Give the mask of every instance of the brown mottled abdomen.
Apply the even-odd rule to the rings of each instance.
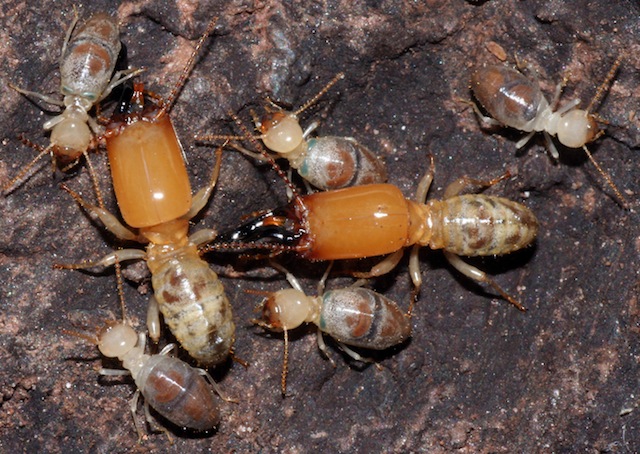
[[[387,179],[386,170],[383,163],[368,149],[352,139],[343,137],[329,136],[309,139],[306,156],[297,169],[299,174],[317,188],[325,190],[339,189],[347,187],[367,184],[382,183]]]
[[[150,357],[136,382],[147,403],[168,420],[181,427],[202,431],[211,429],[217,425],[220,419],[218,406],[211,387],[197,370],[180,360],[170,356],[156,355]]]
[[[440,201],[433,201],[429,203],[435,221],[432,236],[429,245],[432,249],[442,249],[463,256],[483,256],[507,254],[527,246],[534,241],[538,230],[538,222],[533,212],[523,205],[505,198],[473,194],[467,194]]]
[[[548,105],[538,86],[532,81],[516,70],[505,66],[496,65],[479,68],[471,77],[471,88],[475,97],[490,116],[507,126],[526,131],[532,130],[528,126],[536,117],[540,108]]]
[[[102,13],[93,16],[80,26],[76,30],[68,44],[60,67],[62,91],[66,95],[77,95],[89,98],[96,102],[108,84],[115,67],[118,55],[121,47],[117,19]]]
[[[409,337],[411,333],[411,328],[409,320],[400,310],[395,303],[384,296],[371,290],[357,287],[353,288],[339,289],[326,292],[322,298],[323,304],[319,324],[321,330],[337,340],[345,344],[359,347],[380,350],[385,349],[400,343]]]
[[[207,264],[196,255],[183,254],[166,261],[153,272],[152,281],[155,295],[166,324],[185,350],[201,364],[206,366],[218,364],[226,359],[234,342],[235,326],[232,317],[232,311],[221,282]]]

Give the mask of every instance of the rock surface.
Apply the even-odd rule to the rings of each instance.
[[[265,336],[249,322],[261,297],[246,290],[271,291],[288,286],[278,274],[231,253],[207,256],[222,278],[237,320],[236,355],[250,364],[247,369],[232,361],[213,371],[223,391],[240,402],[221,403],[223,418],[217,432],[195,436],[170,427],[174,443],[160,433],[147,432],[140,445],[127,404],[135,390],[131,381],[100,378],[98,368],[118,366],[101,359],[95,347],[63,331],[90,330],[119,308],[112,269],[97,274],[52,270],[52,263],[76,262],[106,254],[118,244],[89,221],[52,177],[47,161],[40,171],[0,202],[0,451],[7,452],[552,452],[636,452],[640,450],[638,395],[639,252],[637,150],[639,143],[640,6],[632,1],[491,1],[433,0],[423,2],[277,1],[122,2],[116,10],[112,2],[97,0],[80,8],[81,18],[101,9],[119,16],[130,65],[148,68],[142,77],[150,89],[167,97],[193,45],[213,15],[220,18],[215,32],[171,112],[187,155],[194,188],[204,186],[213,163],[213,148],[196,145],[194,134],[232,132],[229,109],[249,121],[249,108],[260,109],[266,97],[299,107],[340,70],[348,76],[302,117],[303,126],[319,119],[318,134],[353,136],[386,160],[390,179],[409,197],[427,166],[426,153],[435,155],[437,170],[430,196],[440,198],[447,184],[463,174],[489,179],[509,170],[515,177],[487,191],[522,202],[534,210],[542,224],[536,247],[508,256],[476,262],[529,308],[525,314],[456,273],[437,251],[421,251],[424,285],[413,317],[413,340],[399,348],[376,356],[383,368],[359,366],[330,347],[337,369],[318,352],[312,327],[291,334],[288,397],[282,400],[279,387],[283,345],[281,335]],[[616,57],[622,52],[624,61],[598,113],[609,122],[607,133],[589,148],[631,203],[631,210],[621,210],[604,181],[580,150],[561,150],[561,163],[551,163],[540,136],[521,152],[516,152],[517,131],[483,131],[466,103],[471,68],[484,62],[514,64],[514,56],[529,63],[549,96],[564,73],[570,76],[562,101],[580,96],[586,106]],[[56,96],[59,89],[58,56],[75,3],[65,0],[33,6],[29,2],[9,0],[1,5],[0,92],[0,184],[6,184],[35,154],[17,139],[19,133],[42,145],[49,140],[41,125],[52,116],[8,87],[8,83]],[[284,186],[271,170],[231,151],[225,153],[218,188],[194,227],[225,229],[237,224],[243,215],[284,203]],[[142,330],[150,288],[142,268],[129,266],[125,294],[129,318]],[[411,288],[404,261],[398,270],[372,285],[406,308]],[[282,258],[311,292],[325,268]],[[110,209],[117,210],[111,190],[105,152],[91,155]],[[83,164],[67,184],[92,198],[87,170]],[[331,280],[329,286],[348,285],[349,279]]]

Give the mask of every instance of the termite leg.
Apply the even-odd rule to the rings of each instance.
[[[137,389],[134,395],[129,404],[131,413],[135,428],[138,434],[138,442],[140,443],[142,440],[144,435],[142,430],[140,427],[136,417],[136,413],[138,404],[138,400],[141,392]],[[145,407],[146,412],[144,417],[147,417],[148,409],[149,408]]]
[[[203,376],[207,380],[214,390],[219,397],[226,402],[238,403],[238,400],[227,396],[222,392],[219,386],[205,369],[199,368],[195,368],[199,375]]]
[[[330,355],[328,351],[328,349],[325,342],[324,341],[323,333],[319,328],[317,331],[317,343],[318,347],[326,358],[328,359],[334,368],[336,368],[337,367],[335,362]]]
[[[545,131],[543,131],[543,135],[544,135],[547,146],[548,151],[554,161],[557,161],[559,158],[559,153],[556,146],[553,141],[552,137]],[[532,132],[526,137],[527,141],[532,137],[535,132]],[[525,139],[521,139],[516,145],[517,148],[519,146],[517,145]]]
[[[208,201],[214,188],[215,188],[220,172],[223,147],[226,145],[223,145],[216,150],[216,161],[209,184],[200,190],[193,196],[191,208],[183,217],[185,219],[190,219],[196,216],[204,207]]]
[[[364,363],[375,363],[372,359],[364,357],[359,354],[348,347],[344,344],[338,341],[338,345],[340,349],[341,349],[349,356],[353,359]]]
[[[580,104],[581,100],[577,98],[571,101],[559,109],[554,112],[555,113],[559,115],[562,115],[573,109]]]
[[[140,260],[146,258],[146,253],[144,250],[136,249],[120,249],[107,255],[96,261],[87,261],[75,264],[54,264],[53,269],[86,269],[98,267],[105,267],[114,265],[118,262],[133,260]]]
[[[533,131],[532,131],[520,139],[515,145],[517,149],[519,149],[525,146],[532,138],[535,134],[537,132]],[[555,151],[555,155],[554,156],[554,152],[550,150],[551,155],[556,159],[557,159],[557,151]],[[554,148],[555,150],[555,145]]]
[[[170,443],[173,444],[173,439],[169,431],[164,427],[156,422],[155,418],[153,418],[149,410],[149,403],[145,400],[143,404],[145,417],[147,423],[151,428],[153,430],[163,432],[167,437]],[[136,405],[132,407],[133,416],[135,421],[135,415],[137,408],[137,401]],[[140,443],[141,438],[139,438]]]
[[[430,165],[428,170],[423,176],[417,186],[415,200],[418,203],[422,204],[426,203],[427,194],[433,180],[435,173],[435,164],[434,160],[433,155],[429,154],[427,157],[430,161]]]
[[[132,68],[130,69],[117,71],[114,75],[110,82],[107,86],[98,100],[98,102],[106,98],[111,93],[114,88],[128,80],[136,76],[145,71],[145,68]]]
[[[62,67],[64,63],[64,59],[66,52],[67,47],[74,29],[79,19],[79,15],[75,5],[73,9],[74,14],[74,18],[71,23],[67,30],[61,52],[59,62],[59,67]]]
[[[217,236],[217,231],[214,229],[202,229],[189,236],[189,240],[197,246],[203,245],[207,243],[212,242]]]
[[[471,178],[466,175],[450,183],[445,190],[443,199],[448,199],[458,195],[468,187],[473,186],[484,188],[490,187],[510,177],[511,175],[509,170],[502,175],[488,181]]]
[[[8,86],[21,94],[27,96],[31,96],[42,100],[49,104],[54,105],[61,107],[65,107],[63,101],[54,98],[46,95],[41,94],[37,92],[22,89],[16,86],[9,82]]]
[[[464,275],[478,282],[489,284],[505,299],[522,311],[526,311],[526,308],[520,304],[517,300],[504,291],[499,285],[484,272],[473,266],[465,262],[458,256],[448,251],[444,251],[444,256],[452,266]]]
[[[122,224],[115,216],[105,209],[97,207],[86,202],[80,195],[63,184],[60,186],[71,195],[74,199],[89,215],[91,219],[100,221],[104,226],[108,230],[120,239],[134,241],[138,241],[138,236],[132,231]]]
[[[155,343],[159,342],[161,329],[160,326],[160,316],[159,307],[155,296],[151,296],[149,300],[147,314],[147,326],[149,338]]]
[[[367,279],[373,277],[381,276],[390,272],[397,266],[401,259],[403,255],[404,249],[399,250],[390,254],[386,257],[380,262],[372,267],[370,271],[366,272],[354,272],[353,275],[354,277]]]

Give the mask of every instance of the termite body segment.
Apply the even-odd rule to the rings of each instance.
[[[410,336],[411,330],[408,317],[403,314],[395,303],[384,296],[371,290],[359,287],[352,287],[330,290],[316,297],[306,295],[299,289],[286,289],[276,292],[265,301],[263,307],[263,319],[272,329],[294,329],[306,322],[316,324],[320,331],[345,344],[368,349],[383,350],[403,342]]]
[[[153,102],[144,100],[144,88],[142,84],[134,84],[133,106],[139,110],[135,113],[127,112],[116,117],[108,127],[106,143],[114,190],[119,208],[126,223],[133,228],[144,228],[159,225],[182,217],[190,210],[192,201],[191,188],[184,158],[184,152],[168,114],[157,117],[160,107]]]
[[[537,233],[537,220],[529,209],[520,204],[504,198],[477,194],[465,194],[442,200],[433,200],[422,204],[406,199],[397,187],[389,184],[371,185],[331,192],[317,193],[303,197],[303,203],[297,206],[296,216],[300,219],[300,229],[309,233],[305,243],[300,243],[301,255],[306,258],[318,260],[351,259],[387,254],[415,244],[466,256],[485,256],[506,254],[530,245]]]
[[[290,112],[276,106],[276,111],[269,111],[260,119],[254,118],[255,125],[262,135],[255,137],[262,140],[264,144],[276,157],[287,159],[291,168],[295,169],[304,180],[320,190],[330,190],[366,184],[381,183],[387,181],[387,173],[384,164],[367,148],[353,138],[335,136],[309,137],[318,125],[314,122],[303,132],[298,116],[312,105],[338,81],[344,78],[344,73],[339,73],[317,94],[295,111]],[[250,151],[235,144],[236,149],[257,159],[265,160],[266,151],[262,149],[258,152]],[[210,140],[222,138],[237,140],[247,139],[242,136],[214,136],[201,136],[199,140]]]
[[[515,69],[501,65],[493,65],[480,68],[472,75],[471,86],[475,97],[493,118],[503,125],[528,133],[543,132],[557,136],[560,143],[571,148],[581,147],[598,136],[599,129],[594,116],[583,110],[575,108],[579,100],[571,102],[561,110],[554,111],[535,81],[531,80]],[[560,156],[553,144],[549,150],[555,160]],[[518,148],[523,147],[530,138],[531,134],[517,144]]]
[[[64,107],[64,112],[44,123],[44,130],[51,130],[50,147],[42,148],[26,140],[42,152],[4,187],[5,191],[11,189],[33,166],[45,154],[50,152],[54,162],[58,161],[62,164],[73,164],[94,145],[94,134],[100,134],[103,130],[89,114],[93,106],[110,94],[113,88],[142,71],[130,70],[114,72],[117,58],[121,48],[117,20],[105,13],[99,13],[92,16],[80,26],[76,28],[77,16],[68,30],[60,59],[60,68],[62,101],[34,92],[12,87],[24,95],[37,97],[48,103]]]
[[[487,256],[507,254],[530,245],[537,235],[538,222],[534,214],[525,206],[504,198],[480,194],[459,194],[468,185],[491,186],[509,175],[486,182],[463,177],[449,185],[442,200],[425,201],[436,167],[431,159],[431,167],[418,185],[416,201],[407,200],[396,186],[389,184],[368,185],[318,193],[297,197],[285,208],[263,213],[234,231],[219,235],[218,242],[230,244],[255,243],[265,239],[274,239],[286,250],[292,249],[303,258],[315,260],[353,259],[392,254],[369,273],[357,273],[361,277],[376,276],[390,271],[400,259],[399,253],[406,247],[414,246],[410,261],[410,271],[415,287],[419,288],[421,280],[417,255],[417,246],[427,246],[433,249],[443,249],[446,258],[458,271],[475,280],[492,285],[503,297],[523,311],[522,305],[504,291],[485,273],[463,261],[459,256]],[[278,243],[272,248],[278,250]]]
[[[330,190],[360,185],[384,182],[387,178],[386,170],[383,163],[369,150],[353,138],[348,137],[328,136],[312,138],[307,138],[313,129],[309,129],[303,133],[300,127],[295,113],[281,111],[270,114],[262,119],[260,129],[263,133],[263,141],[267,147],[279,156],[288,160],[291,167],[297,170],[301,177],[317,188],[323,190]]]
[[[220,150],[210,184],[193,197],[180,145],[167,114],[163,114],[156,120],[153,113],[159,107],[152,104],[144,108],[148,111],[144,116],[127,115],[127,125],[112,126],[113,136],[106,141],[109,157],[115,161],[111,166],[115,194],[124,219],[134,231],[123,225],[111,214],[86,203],[76,194],[69,190],[71,194],[93,217],[97,218],[118,237],[148,244],[146,253],[140,250],[126,249],[115,252],[94,263],[63,266],[67,268],[82,268],[111,265],[117,261],[137,259],[145,259],[151,272],[154,295],[149,306],[149,335],[156,341],[159,337],[157,310],[163,313],[165,322],[185,350],[202,365],[214,365],[224,361],[233,346],[235,330],[231,308],[223,287],[216,274],[199,255],[197,245],[215,239],[215,231],[203,230],[188,237],[189,220],[203,208],[212,192],[219,174],[221,154]],[[135,92],[133,98],[141,102],[143,94]]]
[[[349,287],[324,291],[324,283],[331,267],[327,271],[318,285],[318,297],[306,295],[296,278],[281,266],[274,264],[276,268],[284,272],[293,288],[280,290],[271,294],[261,305],[262,319],[253,321],[270,330],[287,331],[298,327],[304,323],[314,323],[318,328],[317,336],[319,349],[330,359],[322,335],[327,334],[336,340],[344,351],[353,358],[360,361],[367,361],[362,356],[350,349],[346,345],[376,350],[383,350],[402,343],[411,336],[410,316],[401,312],[396,303],[376,292],[356,285]],[[286,395],[286,377],[288,365],[288,336],[285,335],[285,353],[282,380],[282,394]]]
[[[168,115],[168,110],[178,91],[174,89],[169,102],[155,103],[145,98],[141,85],[135,85],[130,104],[123,104],[107,130],[107,145],[116,197],[124,219],[130,227],[124,226],[109,212],[86,203],[80,196],[67,188],[76,201],[94,218],[98,219],[119,238],[148,244],[147,251],[128,249],[116,251],[96,262],[73,265],[60,265],[61,268],[85,268],[110,265],[119,261],[145,259],[151,272],[154,295],[149,305],[148,324],[150,337],[157,342],[159,335],[158,309],[164,316],[165,322],[185,350],[202,365],[208,366],[222,363],[231,351],[235,335],[235,326],[230,305],[218,277],[200,257],[197,246],[215,239],[216,231],[204,229],[188,237],[189,221],[205,206],[215,186],[220,171],[221,149],[217,151],[217,160],[210,183],[193,197],[181,147]],[[216,22],[212,20],[207,32],[200,40],[185,69],[178,85],[183,83],[195,60],[196,54]]]
[[[613,190],[620,201],[626,207],[626,200],[612,180],[592,156],[586,145],[604,134],[598,125],[599,117],[590,112],[601,98],[606,88],[613,78],[621,62],[619,57],[615,62],[586,110],[577,109],[581,99],[575,99],[556,110],[564,82],[558,85],[553,99],[551,103],[545,98],[536,81],[525,76],[515,69],[502,65],[491,65],[478,68],[472,75],[471,86],[474,96],[491,117],[484,116],[473,102],[472,105],[475,112],[482,121],[489,124],[507,126],[528,133],[516,143],[516,148],[522,148],[536,132],[542,132],[545,136],[549,152],[556,161],[560,156],[550,136],[556,136],[561,144],[569,148],[582,148],[598,171]]]
[[[139,228],[136,232],[123,225],[109,212],[87,203],[77,194],[65,188],[92,217],[101,221],[107,229],[120,238],[148,244],[146,252],[138,249],[122,249],[107,255],[98,261],[71,265],[57,265],[58,268],[75,269],[109,265],[128,260],[146,260],[152,275],[153,296],[149,304],[148,325],[150,337],[155,341],[160,339],[158,309],[164,316],[164,320],[183,348],[202,365],[207,366],[222,363],[231,351],[235,335],[235,326],[230,305],[218,276],[199,255],[197,246],[215,239],[215,231],[204,229],[188,237],[188,216],[153,226]],[[213,188],[219,167],[219,160],[210,185],[199,192],[194,198],[193,208],[196,214],[204,205]]]
[[[169,345],[162,350],[160,354],[150,355],[145,352],[145,337],[143,333],[136,334],[132,327],[123,323],[109,325],[98,337],[98,347],[103,355],[110,358],[119,358],[124,368],[130,371],[138,389],[145,399],[145,405],[149,405],[165,418],[178,426],[198,431],[205,431],[213,428],[220,422],[220,413],[212,387],[213,381],[205,371],[194,368],[177,358],[167,355],[174,346]],[[138,392],[131,401],[131,410],[135,420],[135,413],[137,406]],[[120,375],[122,371],[116,370],[104,369],[100,372],[104,375]],[[211,384],[204,379],[205,375]]]

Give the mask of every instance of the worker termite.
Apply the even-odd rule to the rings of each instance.
[[[603,122],[599,117],[591,112],[597,105],[614,76],[621,62],[621,58],[617,58],[586,110],[577,109],[581,99],[575,99],[556,110],[562,89],[565,85],[566,79],[557,85],[554,97],[551,103],[547,101],[535,80],[531,80],[515,69],[501,65],[492,65],[479,68],[473,73],[471,80],[471,89],[475,98],[491,117],[484,116],[475,103],[471,103],[476,113],[482,121],[488,124],[506,126],[528,133],[516,143],[516,148],[522,148],[533,136],[536,132],[544,132],[549,152],[554,160],[559,159],[559,154],[550,136],[556,136],[561,144],[569,148],[582,148],[598,171],[613,190],[621,203],[626,207],[626,200],[608,175],[595,160],[586,145],[600,137],[604,133],[597,124]]]
[[[384,350],[403,342],[411,336],[410,314],[403,314],[395,303],[381,294],[359,286],[359,282],[350,287],[324,291],[325,282],[331,268],[331,264],[318,284],[318,293],[316,297],[306,295],[297,279],[282,266],[272,263],[275,268],[283,272],[293,288],[280,290],[271,294],[258,308],[262,313],[262,318],[253,322],[270,330],[282,330],[284,334],[284,355],[281,385],[282,395],[286,396],[286,380],[288,368],[288,331],[296,328],[306,322],[317,325],[317,342],[320,349],[335,366],[327,351],[322,334],[327,334],[336,340],[344,351],[357,361],[369,361],[345,345],[377,350]]]
[[[181,428],[199,431],[212,430],[220,422],[220,412],[213,392],[218,386],[205,370],[193,368],[183,361],[168,354],[176,346],[169,344],[158,354],[145,354],[146,339],[144,333],[138,333],[129,325],[123,322],[109,322],[97,335],[92,337],[78,333],[68,332],[96,344],[103,355],[108,358],[118,358],[126,370],[110,369],[101,369],[99,374],[108,376],[131,375],[137,387],[137,391],[131,401],[130,408],[139,437],[143,436],[136,418],[138,400],[140,393],[144,397],[146,422],[152,422],[148,407],[150,406],[166,419]]]
[[[71,265],[56,265],[57,268],[73,269],[108,266],[120,261],[145,259],[151,272],[154,295],[149,304],[148,323],[150,337],[155,341],[160,337],[158,309],[164,316],[165,321],[180,344],[202,365],[215,365],[225,360],[233,345],[235,329],[230,305],[218,277],[200,257],[197,246],[215,239],[216,232],[207,228],[188,237],[189,220],[205,206],[215,186],[220,171],[221,149],[218,150],[216,163],[210,183],[193,196],[183,156],[183,151],[168,114],[168,110],[194,64],[198,51],[215,25],[215,19],[201,38],[168,101],[157,104],[146,100],[140,85],[134,92],[131,105],[108,126],[106,141],[115,194],[123,218],[130,228],[124,226],[109,212],[86,202],[76,193],[64,187],[86,211],[119,238],[148,244],[146,251],[135,249],[118,250],[97,261]]]
[[[360,277],[377,276],[391,271],[400,260],[404,248],[413,245],[410,261],[410,273],[416,289],[420,288],[421,280],[418,259],[418,246],[427,246],[433,249],[443,249],[446,258],[452,266],[467,277],[492,286],[504,298],[521,310],[525,310],[521,304],[508,294],[487,274],[462,260],[459,256],[486,256],[508,254],[530,245],[537,235],[538,222],[534,214],[525,206],[504,198],[479,194],[459,194],[469,185],[488,187],[509,176],[509,173],[489,181],[480,181],[465,176],[451,183],[446,189],[443,200],[425,200],[435,172],[435,165],[431,156],[430,168],[418,185],[415,202],[405,198],[399,188],[390,184],[367,185],[295,197],[287,207],[264,212],[236,229],[219,235],[216,244],[204,247],[203,251],[232,247],[251,246],[283,251],[292,250],[305,259],[318,260],[352,259],[391,254],[369,272],[355,274]]]
[[[45,122],[43,126],[45,130],[51,130],[50,145],[44,148],[24,139],[24,142],[38,149],[40,153],[3,187],[3,192],[9,192],[33,167],[46,153],[51,154],[54,167],[58,161],[69,168],[76,164],[83,154],[90,167],[87,151],[90,147],[95,146],[94,134],[101,134],[103,129],[89,114],[92,107],[108,96],[115,87],[142,71],[136,69],[114,72],[117,59],[121,48],[117,20],[105,13],[99,13],[92,16],[76,29],[78,13],[68,29],[60,57],[60,70],[62,101],[36,92],[24,90],[10,84],[12,88],[26,96],[33,96],[53,105],[64,107],[64,112]],[[96,178],[92,175],[94,186]]]
[[[328,136],[309,138],[310,134],[317,128],[317,122],[313,123],[303,132],[298,119],[300,114],[318,101],[335,83],[344,78],[344,73],[339,73],[319,92],[295,111],[288,112],[280,108],[273,112],[269,111],[260,120],[254,119],[257,128],[262,133],[258,138],[278,157],[287,159],[291,167],[295,169],[302,178],[316,188],[323,190],[337,189],[359,185],[385,182],[387,178],[385,166],[372,152],[353,138],[349,137]],[[205,141],[220,139],[236,140],[246,138],[241,136],[204,135],[198,136],[198,140]],[[232,145],[238,150],[257,159],[264,160],[261,153],[250,151],[238,145]]]

